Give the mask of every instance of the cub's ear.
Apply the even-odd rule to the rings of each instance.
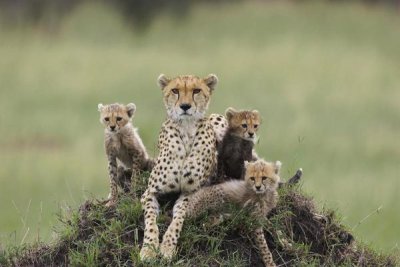
[[[164,87],[167,86],[170,81],[171,80],[164,75],[165,74],[160,74],[157,80],[157,82],[160,88],[162,89],[166,88]]]
[[[104,106],[102,103],[99,103],[98,106],[98,111],[101,112],[103,110]]]
[[[246,169],[248,167],[249,163],[249,161],[244,161],[245,167]]]
[[[282,164],[280,161],[276,161],[274,164],[274,168],[275,174],[279,175]]]
[[[130,118],[132,117],[136,109],[136,105],[134,103],[130,103],[126,105],[126,107],[127,113]]]
[[[231,107],[230,107],[225,111],[225,115],[228,121],[232,120],[231,119],[237,111],[233,108]]]
[[[212,91],[214,90],[217,83],[218,83],[218,79],[216,75],[214,74],[209,74],[205,79],[204,77],[204,81],[206,84],[210,89]]]
[[[258,110],[252,110],[253,115],[254,113],[255,119],[257,119],[261,122],[260,114]]]

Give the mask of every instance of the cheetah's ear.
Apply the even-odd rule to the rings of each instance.
[[[225,111],[225,115],[228,121],[232,120],[231,119],[237,111],[233,108],[231,107],[230,107]]]
[[[134,103],[130,103],[126,105],[126,109],[129,117],[132,118],[133,115],[136,109],[136,105]]]
[[[170,81],[171,80],[164,75],[165,74],[160,74],[157,80],[157,82],[160,88],[162,89],[166,88],[164,87],[167,86]]]
[[[214,74],[209,74],[205,79],[204,77],[204,81],[206,84],[210,89],[212,91],[214,90],[217,83],[218,83],[218,79],[216,75]]]
[[[280,161],[276,161],[274,164],[274,168],[275,174],[279,175],[282,164]]]
[[[101,112],[103,110],[104,106],[102,103],[99,103],[98,106],[98,111]]]

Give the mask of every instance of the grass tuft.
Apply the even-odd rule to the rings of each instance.
[[[145,190],[148,174],[144,174],[139,180],[133,194],[120,194],[119,201],[115,207],[109,209],[97,200],[89,200],[82,204],[80,208],[60,217],[61,223],[58,231],[59,239],[53,244],[40,243],[13,247],[0,251],[0,265],[29,266],[46,266],[50,265],[65,266],[140,266],[230,266],[263,266],[257,251],[249,237],[251,229],[260,222],[251,218],[246,210],[233,205],[229,207],[226,218],[221,223],[211,226],[209,213],[195,220],[191,219],[186,221],[179,241],[178,252],[172,263],[159,259],[143,264],[140,260],[139,253],[143,238],[144,225],[140,202],[136,194]],[[304,194],[299,187],[281,188],[279,204],[276,209],[271,212],[264,226],[268,244],[273,254],[275,262],[281,266],[346,266],[350,265],[365,266],[395,266],[400,261],[393,255],[384,255],[369,248],[355,239],[349,229],[343,225],[334,211],[317,209],[312,199]],[[173,197],[168,197],[160,202],[162,211],[159,221],[161,236],[171,220],[171,212]]]

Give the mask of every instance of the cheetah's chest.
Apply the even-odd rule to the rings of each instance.
[[[215,163],[215,139],[211,126],[201,123],[189,128],[182,128],[181,126],[166,124],[161,137],[163,141],[160,147],[160,152],[157,163],[152,173],[150,180],[150,186],[157,192],[164,192],[164,193],[181,191],[188,192],[192,192],[196,190],[205,183],[214,167]]]
[[[181,143],[184,149],[185,155],[186,156],[188,156],[190,152],[193,145],[194,139],[195,131],[192,133],[188,133],[180,134]]]

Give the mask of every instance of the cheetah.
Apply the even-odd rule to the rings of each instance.
[[[190,196],[186,199],[181,199],[177,205],[184,205],[183,201],[187,201],[185,218],[195,218],[207,210],[216,210],[221,211],[226,203],[235,203],[250,209],[251,215],[256,219],[265,219],[268,213],[277,206],[278,196],[277,190],[280,179],[279,175],[281,164],[279,161],[273,162],[267,162],[261,159],[256,160],[258,161],[250,162],[245,161],[245,175],[244,180],[231,180],[220,184],[202,188]],[[265,239],[262,227],[258,226],[251,232],[254,241],[260,252],[263,261],[266,266],[275,266],[272,256]]]
[[[227,123],[221,116],[215,115],[211,118],[205,117],[211,97],[218,81],[217,77],[211,74],[204,78],[191,75],[179,76],[171,79],[162,74],[158,77],[158,84],[162,90],[163,100],[167,113],[167,118],[162,126],[158,143],[159,154],[149,178],[147,189],[142,196],[141,201],[144,212],[145,227],[143,245],[140,252],[140,256],[142,260],[150,259],[156,257],[158,249],[164,258],[171,259],[174,254],[180,231],[182,227],[185,215],[188,195],[196,191],[201,187],[209,183],[210,176],[216,172],[216,141],[222,138]],[[174,206],[175,213],[171,222],[163,237],[161,245],[159,241],[159,231],[156,221],[159,211],[159,198],[168,193],[180,193],[179,204]],[[217,122],[214,126],[211,122]]]
[[[105,149],[108,161],[108,167],[110,182],[110,191],[106,204],[108,206],[112,206],[116,204],[117,198],[117,183],[122,182],[117,178],[124,175],[123,173],[125,169],[132,169],[132,176],[131,181],[137,175],[138,171],[150,171],[154,164],[152,159],[148,155],[136,128],[134,128],[131,121],[136,109],[136,105],[132,103],[125,105],[116,103],[114,104],[104,105],[100,103],[98,106],[98,110],[100,113],[100,122],[105,126],[104,135],[104,139]]]
[[[257,138],[256,134],[261,123],[261,119],[258,110],[249,111],[251,110],[245,110],[237,111],[231,107],[226,110],[225,114],[228,122],[228,128],[222,141],[218,146],[218,167],[217,180],[223,180],[225,176],[235,179],[242,179],[244,175],[244,161],[255,161],[257,158],[253,148]]]

